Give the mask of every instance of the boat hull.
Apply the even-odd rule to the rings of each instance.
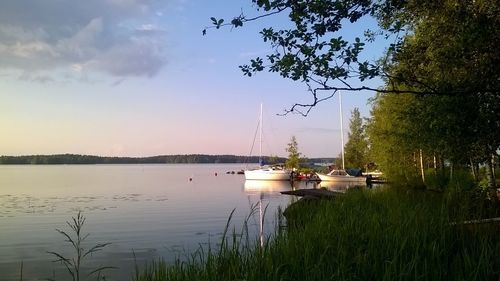
[[[366,183],[366,177],[361,177],[363,176],[357,177],[346,175],[330,175],[317,173],[317,174],[321,181],[343,182],[349,182],[362,183]]]
[[[259,170],[248,170],[244,171],[245,179],[248,180],[290,180],[291,178],[291,172],[283,170],[261,170],[257,169]]]

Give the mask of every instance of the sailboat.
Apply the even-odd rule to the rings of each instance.
[[[362,176],[357,176],[351,175],[345,170],[344,151],[344,143],[343,126],[342,105],[342,101],[340,91],[339,93],[340,118],[341,132],[342,158],[342,170],[335,169],[326,174],[316,173],[318,177],[319,177],[321,181],[327,181],[347,183],[366,183],[366,177]]]
[[[260,111],[260,115],[259,124],[260,134],[259,157],[259,168],[251,170],[244,170],[245,180],[291,180],[291,171],[283,168],[279,166],[264,166],[262,160],[262,142],[263,120],[262,116],[263,112],[263,106],[261,102]]]

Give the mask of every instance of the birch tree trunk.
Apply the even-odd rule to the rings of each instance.
[[[437,159],[435,153],[433,155],[433,167],[436,174],[437,172]]]
[[[451,161],[450,164],[450,181],[453,179],[454,165],[453,161]]]
[[[420,170],[423,183],[425,184],[425,178],[423,162],[423,154],[422,149],[419,150],[420,164]]]
[[[478,174],[476,169],[476,165],[472,159],[471,157],[470,159],[471,171],[475,181],[478,182]]]
[[[490,160],[486,162],[486,173],[488,184],[488,188],[490,191],[490,195],[494,198],[496,199],[497,198],[496,189],[496,182],[494,170],[494,156],[493,154]]]

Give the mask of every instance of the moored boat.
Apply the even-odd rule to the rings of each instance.
[[[319,177],[321,181],[343,182],[362,183],[367,183],[367,178],[361,175],[360,169],[356,175],[351,175],[345,170],[344,149],[343,121],[342,106],[341,92],[338,93],[339,99],[340,124],[341,141],[341,145],[342,152],[341,150],[342,162],[342,169],[335,169],[326,174],[316,173],[318,177]]]
[[[320,179],[322,181],[346,182],[352,182],[365,183],[366,181],[366,177],[362,176],[354,176],[349,174],[344,170],[335,170],[335,169],[326,174],[317,173],[317,175]]]
[[[261,103],[260,110],[260,117],[259,122],[260,134],[259,157],[259,161],[260,167],[256,169],[244,170],[245,179],[248,180],[291,180],[292,176],[292,171],[284,168],[280,166],[263,166],[262,163],[262,113],[263,109]]]
[[[246,181],[247,180],[290,180],[291,178],[291,171],[277,166],[263,166],[259,168],[252,170],[245,170],[244,172]]]

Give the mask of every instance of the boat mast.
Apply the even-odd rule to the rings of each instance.
[[[260,120],[259,118],[260,125],[259,123],[260,131],[260,135],[259,152],[259,165],[262,166],[263,166],[262,155],[262,136],[263,126],[262,128],[263,122],[263,105],[261,101],[260,110]]]
[[[339,98],[340,116],[340,124],[341,138],[341,142],[342,148],[341,146],[342,156],[342,167],[343,171],[345,169],[344,150],[344,141],[343,124],[343,119],[342,108],[342,104],[341,93],[339,91]]]

